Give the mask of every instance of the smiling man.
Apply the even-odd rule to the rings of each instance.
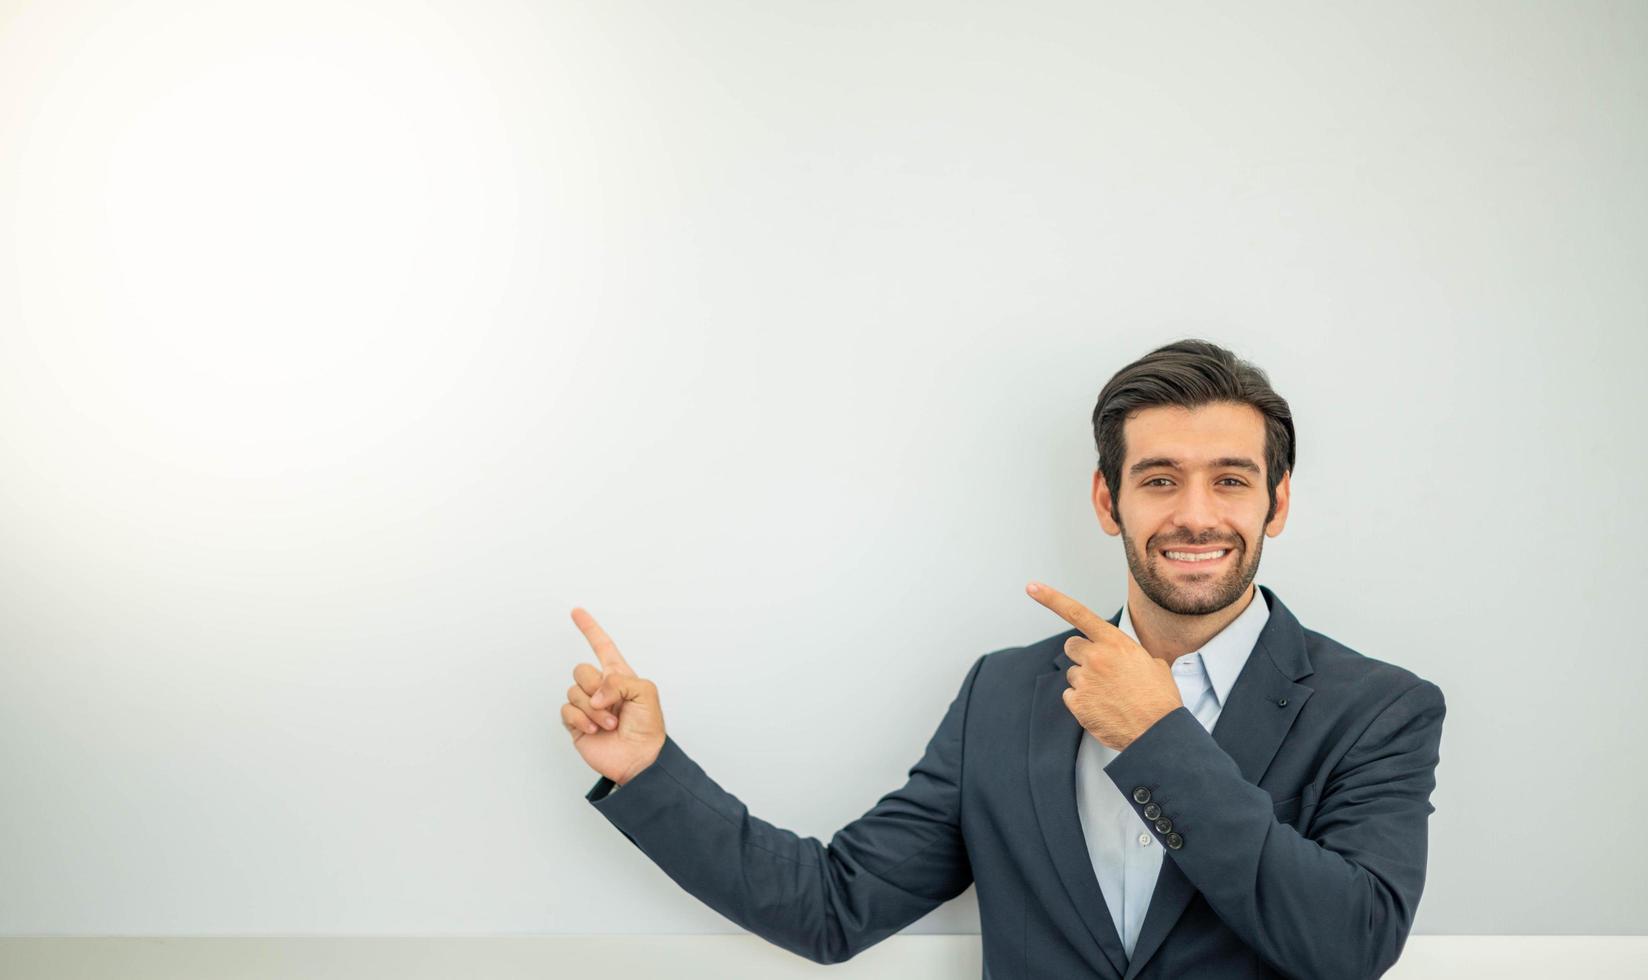
[[[1107,620],[1058,590],[1032,581],[1025,591],[1073,628],[1039,641],[978,656],[906,783],[823,843],[762,821],[713,781],[666,732],[655,685],[638,676],[586,610],[572,612],[601,665],[578,664],[561,717],[583,759],[601,776],[586,798],[677,883],[736,924],[820,964],[845,961],[977,883],[985,978],[1376,978],[1398,960],[1420,899],[1445,703],[1439,687],[1404,668],[1368,657],[1302,625],[1271,588],[1254,585],[1263,545],[1286,525],[1295,448],[1291,411],[1258,368],[1205,341],[1183,340],[1157,349],[1119,371],[1102,390],[1092,418],[1099,457],[1091,495],[1101,527],[1122,539],[1128,570],[1126,604]]]

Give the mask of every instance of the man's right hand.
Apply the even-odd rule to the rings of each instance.
[[[638,677],[621,655],[611,639],[587,611],[580,607],[572,609],[572,618],[590,644],[600,662],[600,668],[587,662],[576,665],[573,671],[575,683],[568,689],[567,702],[562,709],[563,722],[583,760],[596,772],[622,786],[656,759],[665,741],[664,722],[654,683]]]

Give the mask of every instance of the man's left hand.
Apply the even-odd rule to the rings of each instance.
[[[1064,651],[1075,664],[1065,673],[1069,687],[1063,691],[1063,701],[1084,729],[1107,746],[1119,752],[1160,719],[1183,704],[1169,664],[1153,656],[1128,635],[1075,600],[1041,583],[1031,583],[1025,591],[1085,635],[1066,639]]]

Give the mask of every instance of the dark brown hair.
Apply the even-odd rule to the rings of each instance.
[[[1235,356],[1231,351],[1204,340],[1184,339],[1159,347],[1118,371],[1103,387],[1092,415],[1099,470],[1112,494],[1112,517],[1120,524],[1118,504],[1122,467],[1125,459],[1124,422],[1133,413],[1144,408],[1167,405],[1194,409],[1217,401],[1249,404],[1263,415],[1265,427],[1265,464],[1270,504],[1264,523],[1268,524],[1276,509],[1276,488],[1285,474],[1293,470],[1295,459],[1295,433],[1289,404],[1271,388],[1267,375],[1258,367]]]

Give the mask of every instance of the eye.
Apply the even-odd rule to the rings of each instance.
[[[1225,477],[1218,482],[1222,483],[1228,481],[1237,486],[1241,486],[1245,487],[1247,484],[1239,478],[1233,477]],[[1145,481],[1144,486],[1150,486],[1158,483],[1158,481],[1166,481],[1170,482],[1168,477],[1156,477]]]

